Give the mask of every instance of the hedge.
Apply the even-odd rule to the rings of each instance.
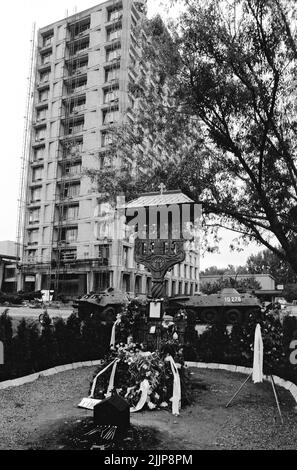
[[[108,350],[111,331],[111,326],[99,324],[95,319],[90,319],[82,323],[75,315],[72,315],[65,321],[61,318],[54,319],[52,324],[49,317],[45,322],[41,331],[39,325],[23,318],[18,325],[16,334],[13,335],[12,321],[6,310],[0,317],[0,339],[4,344],[4,365],[0,366],[0,381],[12,379],[22,376],[32,374],[53,367],[70,363],[77,362],[100,359],[105,355]]]
[[[234,364],[246,367],[252,367],[253,363],[253,351],[254,335],[257,322],[252,317],[245,325],[234,325],[231,331],[223,324],[216,324],[208,327],[204,333],[199,336],[193,325],[188,327],[185,338],[184,354],[187,361],[229,364]],[[292,340],[297,339],[297,319],[293,317],[286,317],[282,323],[276,318],[270,314],[260,321],[264,347],[264,373],[268,375],[273,374],[297,384],[297,365],[291,364],[290,359],[290,355],[292,351],[290,347]]]

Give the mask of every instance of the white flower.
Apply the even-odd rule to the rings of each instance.
[[[156,408],[156,405],[150,401],[149,403],[148,401],[148,406],[150,410],[152,410]]]

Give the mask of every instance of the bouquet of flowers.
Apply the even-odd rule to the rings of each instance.
[[[114,375],[113,388],[110,390],[110,373],[102,374],[97,381],[94,394],[94,398],[103,399],[108,395],[107,391],[112,394],[117,393],[128,401],[131,408],[137,407],[141,400],[145,400],[144,406],[151,410],[158,408],[166,408],[170,406],[173,394],[174,376],[170,361],[167,358],[172,357],[179,374],[181,385],[181,396],[187,398],[188,394],[183,392],[188,383],[187,376],[182,357],[182,349],[173,340],[171,344],[167,342],[163,344],[159,352],[144,351],[143,346],[135,343],[126,344],[120,343],[114,349],[108,356],[100,369],[104,368],[113,361],[117,361],[116,371]],[[182,400],[182,405],[189,400]]]

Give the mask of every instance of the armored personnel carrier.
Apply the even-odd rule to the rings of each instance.
[[[215,294],[206,295],[204,294],[196,294],[192,296],[183,296],[173,297],[169,299],[169,311],[175,311],[178,309],[182,309],[186,311],[190,322],[202,323],[206,324],[219,322],[220,321],[228,324],[245,323],[251,314],[259,319],[261,315],[261,304],[258,298],[249,293],[239,293],[235,288],[226,288]]]
[[[113,288],[108,288],[107,290],[97,293],[91,293],[83,296],[75,301],[74,306],[77,311],[78,317],[83,320],[91,316],[95,317],[99,320],[109,323],[115,321],[117,313],[119,313],[123,307],[129,303],[129,298],[127,294]]]

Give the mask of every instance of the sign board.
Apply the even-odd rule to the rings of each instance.
[[[163,304],[161,300],[157,300],[155,301],[151,301],[149,304],[149,318],[152,319],[161,319],[162,313],[162,304]]]
[[[278,284],[276,288],[278,290],[284,290],[284,285],[280,284]]]

